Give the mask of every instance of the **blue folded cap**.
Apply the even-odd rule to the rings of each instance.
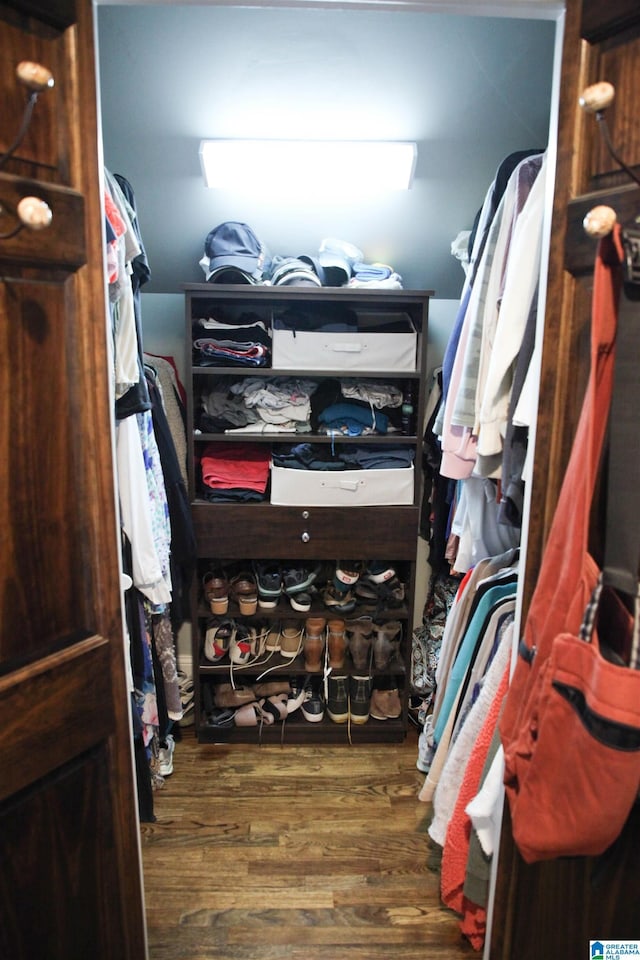
[[[233,221],[225,221],[209,232],[204,243],[204,256],[200,262],[205,272],[207,280],[214,278],[222,272],[230,268],[237,271],[246,278],[245,282],[258,283],[262,278],[266,253],[265,248],[250,226],[244,223]]]

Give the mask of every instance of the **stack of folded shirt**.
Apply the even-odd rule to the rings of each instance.
[[[246,377],[232,384],[229,389],[231,393],[242,398],[243,405],[256,416],[256,422],[245,428],[250,432],[308,432],[311,407],[310,396],[317,387],[317,382],[306,378],[289,378],[285,377],[265,378]]]
[[[269,474],[270,452],[268,445],[241,443],[216,443],[206,445],[200,460],[203,496],[207,499],[215,501],[234,501],[245,502],[253,500],[261,500],[265,498]]]
[[[195,365],[204,366],[269,366],[271,361],[271,337],[263,321],[256,314],[244,313],[234,322],[209,318],[196,320],[193,324],[193,360]]]
[[[402,277],[391,267],[385,264],[374,263],[370,264],[362,262],[355,262],[352,268],[352,275],[348,282],[348,286],[353,287],[378,287],[394,289],[402,289]]]
[[[408,468],[414,463],[415,451],[407,446],[396,447],[371,445],[364,447],[343,447],[335,453],[325,445],[306,443],[291,445],[274,445],[272,456],[274,465],[294,469],[313,470],[390,469]]]
[[[357,401],[345,401],[327,406],[318,416],[319,428],[329,434],[342,434],[350,436],[358,436],[373,433],[387,434],[388,418],[385,414]]]

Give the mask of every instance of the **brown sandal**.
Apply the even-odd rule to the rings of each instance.
[[[251,572],[242,571],[232,578],[229,585],[232,597],[238,605],[240,614],[244,616],[252,616],[257,612],[258,594],[256,579]]]
[[[228,613],[229,593],[229,584],[224,572],[220,570],[207,572],[203,578],[203,589],[205,600],[209,605],[212,613],[219,615]]]

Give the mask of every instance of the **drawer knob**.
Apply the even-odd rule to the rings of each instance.
[[[303,543],[307,543],[311,540],[310,535],[307,531],[304,531],[301,535],[301,539]]]
[[[304,520],[308,520],[310,515],[309,511],[308,510],[304,510],[302,513],[302,517]]]

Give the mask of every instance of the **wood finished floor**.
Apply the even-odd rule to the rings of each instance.
[[[456,960],[477,955],[460,935],[456,915],[439,905],[438,876],[427,869],[429,807],[415,799],[423,778],[414,766],[418,748],[414,730],[402,745],[318,746],[197,745],[190,727],[176,746],[173,774],[154,796],[156,823],[141,825],[150,960],[414,960]]]

